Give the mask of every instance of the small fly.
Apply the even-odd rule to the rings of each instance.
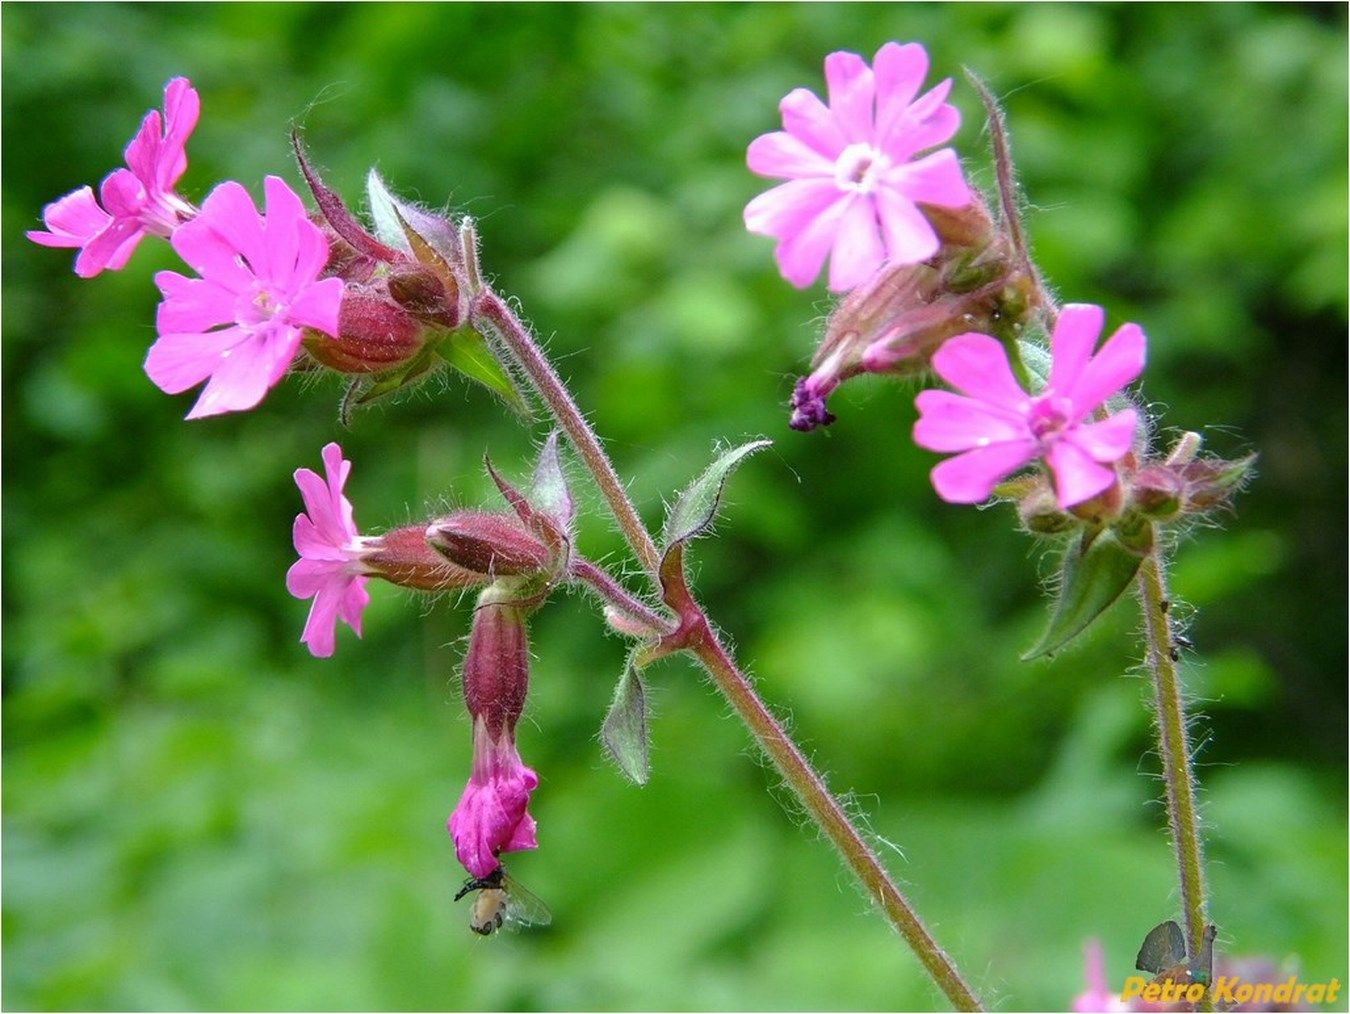
[[[470,910],[470,928],[478,934],[487,936],[504,927],[512,930],[528,927],[542,927],[551,924],[552,917],[546,905],[507,874],[503,866],[500,865],[484,878],[468,878],[453,899],[457,902],[471,892],[478,891]]]

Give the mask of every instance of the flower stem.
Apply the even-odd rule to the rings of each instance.
[[[612,511],[624,536],[646,572],[656,581],[660,563],[660,553],[636,511],[600,442],[551,364],[530,336],[528,331],[502,299],[490,290],[485,289],[476,297],[470,315],[487,323],[499,338],[556,419],[581,457]]]
[[[580,557],[574,557],[569,567],[570,577],[587,585],[609,604],[627,616],[650,628],[652,634],[659,636],[671,632],[673,624],[628,591],[604,569]]]
[[[1148,667],[1154,684],[1155,722],[1165,785],[1170,829],[1179,872],[1181,897],[1189,954],[1199,954],[1207,921],[1202,852],[1196,806],[1196,795],[1181,687],[1175,659],[1176,651],[1170,628],[1165,573],[1161,550],[1156,544],[1144,559],[1138,574],[1138,590],[1145,629]]]
[[[981,1011],[980,1002],[885,870],[875,854],[796,745],[764,705],[705,619],[694,639],[694,653],[806,809],[812,822],[826,835],[874,901],[918,957],[931,977],[957,1010]]]
[[[863,837],[787,733],[773,717],[717,637],[700,608],[696,630],[689,646],[806,808],[812,822],[833,843],[843,859],[921,961],[929,975],[958,1010],[982,1010],[977,998],[910,906]],[[609,505],[622,533],[657,589],[661,589],[661,557],[596,436],[557,373],[524,326],[499,296],[485,288],[478,294],[470,311],[472,320],[488,325],[567,435]],[[598,569],[574,562],[573,573],[612,600],[614,595],[632,598]],[[632,607],[635,600],[623,603],[626,612],[641,617]]]

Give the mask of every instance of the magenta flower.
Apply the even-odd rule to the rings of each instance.
[[[950,78],[915,99],[929,65],[922,45],[889,43],[878,51],[872,69],[854,52],[834,52],[825,59],[828,107],[806,88],[793,89],[780,103],[784,130],[762,135],[749,144],[747,166],[759,175],[788,181],[753,199],[744,210],[746,229],[778,239],[775,255],[782,275],[796,287],[813,283],[828,255],[831,259],[828,288],[837,292],[854,288],[886,263],[918,263],[937,253],[941,241],[917,203],[959,209],[972,199],[954,151],[948,147],[915,160],[914,155],[949,139],[959,127],[959,111],[945,101],[951,86]]]
[[[260,217],[247,191],[237,182],[222,183],[206,198],[199,216],[176,229],[171,240],[174,250],[202,277],[195,280],[171,271],[158,272],[154,278],[164,297],[157,314],[158,339],[148,352],[144,368],[154,383],[167,393],[178,394],[210,378],[187,419],[252,408],[283,375],[297,353],[305,326],[336,336],[344,284],[339,278],[318,279],[327,261],[328,245],[320,229],[309,221],[300,198],[277,176],[265,180],[266,212]]]
[[[917,445],[937,452],[962,452],[936,466],[930,475],[939,496],[952,503],[976,503],[987,499],[1000,479],[1043,456],[1053,475],[1059,507],[1066,509],[1106,490],[1116,480],[1111,464],[1130,451],[1137,424],[1136,410],[1124,409],[1099,421],[1086,421],[1095,410],[1141,373],[1145,357],[1145,335],[1136,324],[1124,324],[1092,355],[1105,318],[1101,307],[1080,304],[1064,306],[1051,336],[1052,363],[1048,380],[1040,394],[1027,394],[1013,377],[1003,345],[993,337],[976,333],[963,334],[946,341],[932,358],[935,372],[961,394],[935,390],[922,391],[915,402],[921,414],[912,431]]]
[[[175,193],[174,186],[187,167],[185,144],[197,121],[200,108],[199,96],[185,77],[169,80],[164,93],[164,115],[155,109],[147,113],[136,135],[123,152],[128,168],[115,170],[100,185],[101,206],[90,187],[84,186],[47,205],[42,214],[47,231],[29,230],[27,238],[44,246],[81,248],[74,265],[79,277],[92,277],[105,269],[120,270],[145,235],[169,237],[181,222],[193,216],[194,208]]]
[[[498,591],[484,591],[474,615],[463,671],[463,694],[473,722],[473,761],[470,779],[446,824],[460,861],[473,878],[485,877],[498,867],[500,853],[537,847],[535,822],[527,811],[530,794],[538,785],[538,775],[522,763],[515,746],[514,729],[523,709],[528,687],[528,648],[524,614],[520,606],[501,600]]]
[[[332,441],[322,449],[326,478],[322,479],[307,467],[293,473],[305,505],[305,512],[296,517],[293,528],[294,545],[301,558],[289,568],[286,579],[288,591],[296,598],[314,598],[301,639],[315,657],[329,657],[334,652],[336,623],[339,618],[360,636],[360,615],[369,601],[362,559],[364,542],[355,526],[352,507],[342,491],[352,464],[343,458],[340,446]]]
[[[538,775],[521,761],[511,733],[504,732],[494,740],[481,717],[474,724],[472,772],[470,778],[447,824],[459,860],[472,877],[485,877],[498,867],[500,853],[537,848],[536,823],[527,811],[530,794],[538,785]]]

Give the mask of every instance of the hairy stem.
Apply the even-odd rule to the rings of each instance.
[[[551,364],[530,336],[528,331],[499,296],[486,288],[476,298],[471,310],[472,317],[489,325],[546,404],[582,459],[612,511],[624,536],[646,572],[656,581],[660,562],[659,552],[627,494],[600,442]]]
[[[1196,806],[1196,794],[1181,687],[1176,664],[1176,650],[1170,631],[1165,573],[1160,549],[1155,545],[1141,565],[1137,580],[1147,646],[1146,662],[1153,681],[1155,718],[1166,793],[1170,830],[1179,872],[1180,890],[1189,953],[1194,955],[1200,952],[1207,920],[1202,852]]]
[[[569,567],[569,573],[572,578],[587,585],[610,605],[627,616],[650,628],[652,634],[658,636],[670,633],[675,625],[625,589],[613,576],[597,565],[579,557],[574,557]]]
[[[979,1001],[905,899],[855,825],[831,795],[804,755],[773,717],[717,637],[700,609],[689,648],[695,653],[756,740],[803,803],[813,824],[833,843],[843,859],[918,957],[929,975],[958,1010],[981,1010]],[[557,373],[524,326],[499,296],[485,288],[476,298],[470,313],[474,322],[488,325],[567,435],[611,509],[627,542],[645,569],[655,589],[662,588],[660,573],[661,556],[596,436]],[[625,612],[645,620],[644,607],[600,569],[581,561],[573,563],[573,575],[589,584]],[[652,613],[651,618],[667,629],[668,622]]]
[[[957,1010],[972,1011],[981,1009],[980,1003],[947,954],[939,946],[871,849],[804,755],[764,705],[705,619],[694,638],[694,653],[808,812],[811,820],[830,840],[847,866],[853,871],[872,899],[922,962],[929,974]]]

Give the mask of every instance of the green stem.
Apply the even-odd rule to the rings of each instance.
[[[689,645],[765,753],[770,757],[808,811],[812,823],[833,843],[844,861],[918,957],[928,974],[958,1010],[982,1010],[977,998],[909,905],[857,828],[829,792],[822,779],[754,691],[699,609]],[[470,312],[472,322],[489,327],[568,436],[611,509],[624,536],[658,591],[662,588],[660,573],[661,556],[595,435],[560,378],[525,327],[498,296],[485,288],[476,298]],[[615,588],[596,586],[597,573],[588,570],[582,577],[599,590],[616,593]]]
[[[765,706],[704,618],[694,638],[692,650],[806,809],[812,822],[822,831],[886,917],[918,957],[931,977],[958,1011],[981,1011],[980,1002],[946,953],[939,946],[871,849],[804,755]]]
[[[1179,872],[1180,890],[1189,955],[1199,954],[1207,921],[1202,851],[1196,805],[1196,796],[1182,691],[1175,659],[1176,651],[1169,624],[1165,571],[1161,551],[1156,544],[1141,565],[1137,580],[1147,644],[1146,662],[1153,681],[1155,721],[1166,792],[1170,830]]]

